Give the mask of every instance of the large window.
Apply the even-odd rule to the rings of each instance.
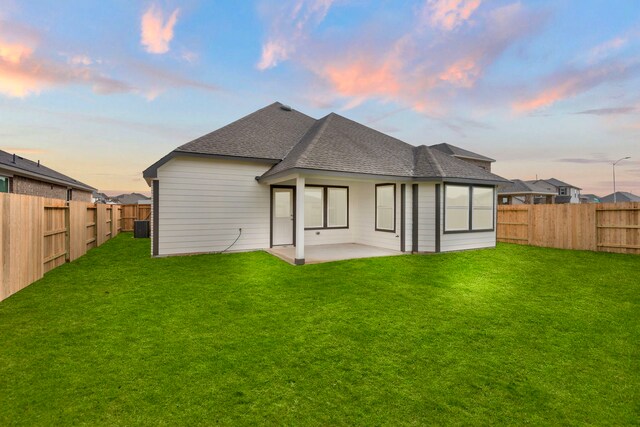
[[[375,229],[378,231],[384,231],[395,232],[395,184],[376,184],[376,195],[375,199],[376,207],[376,225]]]
[[[0,193],[8,193],[9,191],[9,182],[10,182],[8,177],[4,177],[0,176]]]
[[[470,199],[470,187],[466,186],[446,185],[445,192],[446,196],[445,205],[445,231],[465,231],[470,229],[469,207]]]
[[[447,184],[445,187],[445,201],[444,232],[493,231],[494,223],[494,191],[493,187],[458,185]]]
[[[348,228],[349,224],[348,219],[348,187],[322,186],[307,186],[305,189],[305,229],[333,228]]]

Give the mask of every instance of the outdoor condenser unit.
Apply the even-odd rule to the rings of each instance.
[[[147,220],[137,220],[135,221],[134,222],[134,238],[149,238],[150,236],[150,222]]]

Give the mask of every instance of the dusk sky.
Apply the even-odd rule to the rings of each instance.
[[[277,100],[318,119],[333,111],[415,145],[447,142],[497,159],[493,171],[506,178],[532,179],[554,177],[581,187],[584,193],[608,194],[612,192],[611,161],[626,156],[633,157],[617,166],[617,189],[640,194],[640,1],[518,1],[446,0],[396,1],[333,0],[232,1],[0,1],[0,149],[38,161],[106,192],[149,191],[141,172],[172,149]]]

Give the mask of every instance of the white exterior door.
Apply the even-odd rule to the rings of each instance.
[[[293,188],[274,188],[272,195],[273,199],[272,226],[273,239],[272,242],[273,246],[282,245],[293,245],[294,217]]]

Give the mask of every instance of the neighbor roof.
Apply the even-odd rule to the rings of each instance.
[[[443,143],[439,144],[436,144],[429,147],[430,148],[440,151],[453,156],[461,158],[472,159],[490,162],[495,162],[495,159],[490,158],[461,148],[447,143]]]
[[[16,154],[14,163],[14,155],[0,149],[0,168],[11,172],[17,175],[24,176],[29,178],[67,186],[73,188],[89,191],[95,190],[94,188],[70,177],[47,167],[40,163],[35,162],[17,155]]]
[[[549,178],[549,179],[538,180],[528,181],[536,184],[540,184],[543,181],[557,188],[560,187],[569,187],[581,190],[581,188],[575,186],[557,179],[553,178]]]
[[[598,196],[594,194],[581,194],[580,197],[582,199],[588,200],[589,202],[594,203],[599,203],[601,200],[602,199]]]
[[[521,194],[526,194],[555,195],[558,193],[554,190],[551,190],[542,186],[540,186],[530,182],[526,182],[518,179],[512,179],[510,184],[500,185],[498,188],[498,195]]]
[[[146,179],[157,176],[157,168],[172,157],[180,155],[207,155],[271,161],[275,165],[262,175],[261,179],[298,170],[308,170],[415,178],[453,178],[479,181],[504,182],[508,181],[479,167],[423,145],[419,148],[334,113],[317,120],[276,102],[231,124],[182,146],[143,172]]]
[[[640,202],[640,196],[635,195],[629,192],[618,191],[616,193],[616,202]],[[614,203],[614,193],[608,195],[600,198],[601,203]]]
[[[135,193],[123,194],[119,195],[112,198],[118,201],[122,204],[137,204],[141,201],[146,201],[151,200],[151,198],[142,194],[133,192]]]

